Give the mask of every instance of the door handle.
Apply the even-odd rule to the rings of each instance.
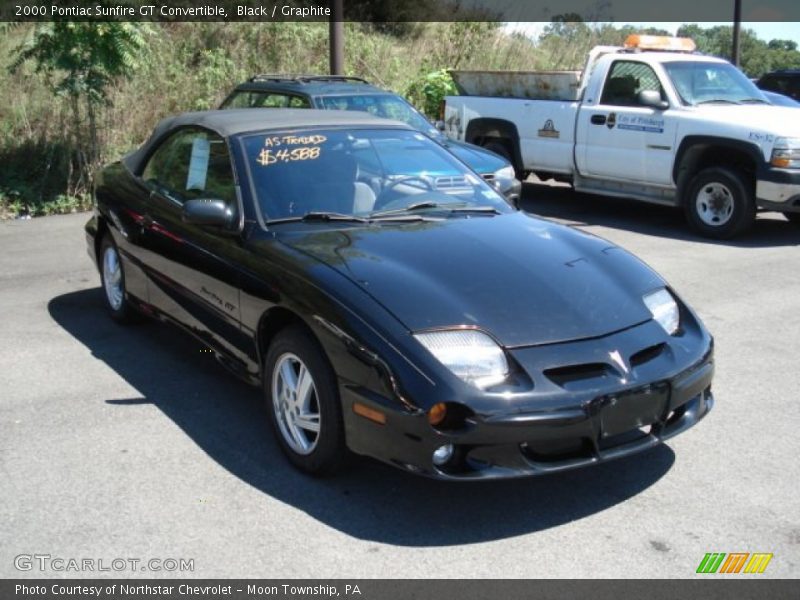
[[[602,125],[606,124],[606,120],[607,120],[605,115],[597,114],[595,114],[591,116],[590,122],[593,124],[598,125]]]

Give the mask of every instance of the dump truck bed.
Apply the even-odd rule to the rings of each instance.
[[[574,101],[578,99],[582,71],[466,71],[450,70],[451,75],[460,95],[517,98],[549,100]]]

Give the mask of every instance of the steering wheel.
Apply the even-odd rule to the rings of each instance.
[[[387,199],[391,193],[398,185],[407,184],[415,188],[422,189],[426,191],[434,192],[437,190],[429,179],[422,176],[405,176],[397,179],[388,184],[381,192],[375,204],[375,209],[379,209],[393,208],[395,204],[399,207],[399,200],[405,200],[406,197],[394,199]],[[415,182],[415,184],[409,183],[410,182]]]

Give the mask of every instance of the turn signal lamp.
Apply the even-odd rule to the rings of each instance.
[[[430,408],[428,412],[428,419],[429,423],[433,426],[437,426],[443,422],[447,415],[447,408],[445,403],[437,403]]]
[[[664,36],[646,35],[632,34],[627,37],[624,43],[624,47],[631,49],[680,52],[691,53],[696,50],[696,44],[692,39],[688,38]]]
[[[379,411],[369,407],[359,402],[354,402],[353,407],[353,412],[358,415],[376,423],[383,425],[386,423],[386,415]]]

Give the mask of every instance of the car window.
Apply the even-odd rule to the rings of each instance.
[[[605,84],[600,104],[606,104],[624,106],[640,106],[638,96],[641,91],[658,91],[662,99],[667,100],[657,75],[650,66],[642,63],[631,61],[616,61],[612,66]]]
[[[225,141],[220,137],[208,131],[195,129],[185,129],[174,134],[162,143],[148,161],[141,177],[150,188],[181,203],[194,198],[208,198],[221,199],[233,206],[236,200],[234,179],[229,155]]]
[[[222,108],[230,109],[237,108],[310,108],[310,103],[308,99],[301,96],[273,92],[261,91],[237,91],[223,104]]]
[[[781,93],[785,93],[785,82],[774,76],[766,76],[761,79],[759,83],[759,87],[766,90]]]
[[[290,108],[310,108],[310,104],[308,99],[300,96],[290,96],[288,106]]]
[[[427,132],[433,129],[431,123],[406,101],[397,95],[391,94],[354,94],[350,95],[324,96],[319,98],[320,107],[326,109],[364,111],[379,117],[397,120],[405,123],[420,131]]]
[[[800,98],[800,75],[796,76],[766,75],[759,83],[760,88],[786,95],[797,99]]]

